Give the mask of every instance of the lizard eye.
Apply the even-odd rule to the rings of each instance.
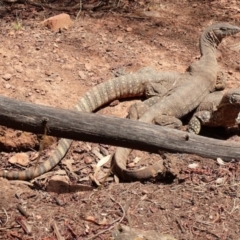
[[[227,31],[227,28],[223,27],[220,27],[220,30],[223,31]]]

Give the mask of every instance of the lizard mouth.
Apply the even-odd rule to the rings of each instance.
[[[235,28],[231,30],[229,34],[226,35],[230,36],[228,35],[232,35],[236,34],[240,32],[240,28],[239,27],[235,27]]]
[[[222,40],[224,38],[228,36],[234,35],[240,32],[240,27],[236,26],[230,25],[227,23],[225,23],[225,26],[217,27],[217,28],[213,30],[213,32],[217,38]]]

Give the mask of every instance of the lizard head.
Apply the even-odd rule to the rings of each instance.
[[[214,34],[220,41],[224,38],[228,36],[233,35],[239,32],[240,32],[240,28],[238,26],[232,25],[228,23],[224,22],[220,22],[222,23],[218,23],[214,24],[209,28],[213,30],[211,30]]]
[[[228,90],[224,95],[222,99],[222,102],[226,103],[240,106],[240,88],[233,88],[229,90]]]
[[[226,22],[221,22],[213,24],[206,28],[202,34],[201,39],[201,41],[208,45],[208,44],[215,48],[219,45],[223,38],[233,35],[239,32],[240,32],[240,27],[230,24]]]

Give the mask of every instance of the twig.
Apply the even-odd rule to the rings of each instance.
[[[0,231],[8,231],[6,230],[11,228],[10,227],[8,228],[0,228]]]
[[[118,0],[114,3],[116,3],[115,5],[116,9],[119,5],[120,3],[120,0]]]
[[[6,208],[2,208],[2,209],[6,216],[6,220],[4,224],[2,225],[5,226],[6,225],[9,219],[8,215],[5,209]]]
[[[235,197],[234,202],[234,203],[231,211],[227,213],[232,214],[235,210],[239,209],[239,205],[236,205],[236,203],[237,199]]]
[[[79,0],[79,11],[78,12],[75,20],[77,20],[82,10],[82,0]]]
[[[185,230],[182,225],[179,219],[176,217],[175,220],[177,224],[180,229],[181,233],[185,233]]]
[[[31,183],[26,181],[20,180],[14,180],[10,181],[10,184],[14,184],[12,185],[17,184],[24,184],[32,187],[35,186]]]
[[[118,221],[118,223],[121,223],[123,220],[125,216],[125,211],[122,205],[118,202],[111,196],[110,197],[111,200],[119,205],[123,213],[123,214],[119,221],[118,220],[114,221],[111,225],[113,225],[108,228],[102,231],[101,231],[93,236],[89,238],[86,239],[89,240],[93,239],[102,234],[108,231],[109,231],[115,227],[115,223]]]
[[[21,214],[25,216],[27,219],[30,215],[32,214],[30,214],[24,209],[22,205],[18,204],[17,207],[17,208]]]
[[[56,234],[58,240],[64,240],[65,238],[61,235],[56,223],[57,222],[53,222],[52,227],[54,229],[54,233]]]

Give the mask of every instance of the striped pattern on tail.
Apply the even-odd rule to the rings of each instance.
[[[75,107],[76,110],[84,112],[92,112],[104,105],[114,100],[121,98],[140,96],[144,94],[145,85],[144,83],[150,80],[153,80],[159,78],[155,74],[155,72],[150,73],[148,72],[135,72],[137,73],[127,75],[112,79],[106,82],[100,84],[96,86],[91,89],[80,99],[78,103]],[[47,172],[57,165],[66,154],[73,140],[65,139],[60,139],[55,151],[53,153],[47,160],[38,166],[30,168],[24,171],[10,171],[4,170],[0,171],[0,177],[2,177],[13,180],[29,180],[41,175]]]

